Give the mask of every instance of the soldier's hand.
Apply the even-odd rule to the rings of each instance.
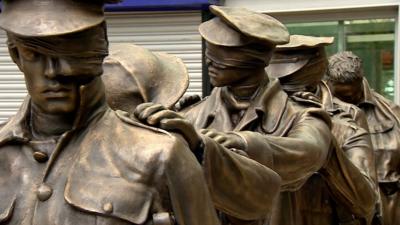
[[[196,94],[191,94],[193,95],[186,95],[182,97],[174,107],[175,111],[179,111],[183,109],[200,101],[201,101],[201,97],[200,96]]]
[[[144,103],[139,105],[138,105],[134,112],[134,116],[139,120],[149,125],[153,126],[169,131],[178,133],[182,135],[188,143],[189,146],[192,151],[196,151],[201,143],[201,138],[191,123],[176,112],[168,109],[160,104],[150,103]]]
[[[217,131],[214,129],[203,129],[199,132],[204,135],[212,139],[218,143],[226,148],[230,149],[230,150],[242,155],[247,156],[248,156],[246,152],[245,151],[245,146],[246,146],[245,142],[242,137],[232,132],[221,132]]]

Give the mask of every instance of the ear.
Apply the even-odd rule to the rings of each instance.
[[[13,61],[18,67],[22,72],[23,72],[21,64],[21,60],[19,55],[18,48],[14,44],[9,42],[10,41],[7,41],[8,43],[8,49],[10,56]]]

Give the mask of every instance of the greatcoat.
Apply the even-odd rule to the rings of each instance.
[[[358,107],[343,102],[338,99],[333,97],[329,89],[325,83],[321,82],[317,87],[316,95],[319,97],[324,108],[330,115],[332,122],[332,127],[331,131],[334,137],[334,141],[331,146],[332,150],[326,166],[312,176],[301,189],[292,196],[299,205],[297,224],[316,225],[355,224],[369,224],[375,212],[378,194],[376,182],[375,163],[370,138],[368,132],[357,124],[353,119],[355,114],[366,127],[368,125],[362,121],[365,117]],[[349,115],[348,111],[351,111],[353,115]],[[293,95],[292,99],[298,98]]]
[[[363,81],[363,93],[364,99],[357,106],[363,110],[367,118],[371,140],[375,156],[377,175],[377,180],[379,184],[383,210],[383,220],[385,225],[400,225],[400,215],[400,153],[400,107],[387,99],[370,88],[366,78]]]
[[[172,224],[175,220],[179,225],[208,224],[217,225],[219,222],[204,177],[202,169],[184,141],[179,137],[158,129],[151,128],[132,120],[123,113],[111,111],[105,103],[104,90],[99,78],[89,84],[81,87],[80,108],[73,127],[56,140],[43,141],[34,139],[29,125],[32,118],[30,109],[31,101],[29,95],[16,115],[3,125],[0,131],[0,224],[15,225],[101,225],[157,224]],[[48,149],[46,142],[55,143],[55,149]]]
[[[211,128],[224,132],[233,132],[241,136],[246,142],[245,151],[250,158],[276,171],[282,177],[282,191],[281,198],[285,198],[290,195],[290,192],[298,190],[312,174],[319,170],[326,163],[331,143],[331,134],[329,126],[330,120],[328,114],[321,108],[304,108],[301,103],[290,101],[287,95],[282,90],[278,82],[266,80],[261,86],[258,94],[244,113],[240,121],[236,125],[232,122],[228,106],[224,100],[221,93],[225,87],[214,89],[210,96],[182,111],[182,115],[192,123],[196,129]],[[294,225],[296,221],[294,214],[297,206],[285,200],[281,199],[280,207],[274,209],[273,216],[292,221]],[[261,190],[268,190],[268,186],[254,186],[249,187],[249,193]],[[205,144],[205,153],[216,147]],[[270,204],[259,199],[252,199],[260,204]],[[241,178],[245,180],[246,176]]]

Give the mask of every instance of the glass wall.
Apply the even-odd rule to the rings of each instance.
[[[371,86],[378,92],[390,99],[393,100],[394,96],[394,49],[395,27],[395,19],[372,19],[370,20],[344,20],[327,22],[295,23],[286,24],[291,34],[299,34],[317,36],[331,36],[335,37],[335,43],[327,48],[328,56],[340,51],[348,50],[353,52],[363,59],[364,73]]]

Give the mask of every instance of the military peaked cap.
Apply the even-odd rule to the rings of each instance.
[[[2,11],[0,14],[0,27],[8,32],[23,36],[30,36],[35,37],[59,35],[67,34],[77,32],[96,26],[104,21],[104,13],[103,9],[104,3],[115,3],[120,2],[117,0],[2,0]]]
[[[321,47],[329,45],[333,43],[334,41],[334,37],[317,37],[313,36],[297,35],[290,35],[290,39],[289,43],[282,45],[280,45],[276,46],[276,51],[280,51],[282,52],[286,50],[294,50],[309,49]]]
[[[258,43],[272,46],[282,44],[288,43],[289,39],[289,33],[286,27],[280,22],[274,18],[265,14],[254,12],[244,8],[214,6],[210,6],[211,12],[217,16],[217,17],[201,24],[199,28],[200,33],[205,40],[211,44],[230,47],[243,46],[252,43]]]
[[[299,35],[290,35],[290,42],[284,45],[280,45],[276,46],[275,51],[273,55],[269,65],[266,69],[269,76],[277,78],[283,77],[292,74],[296,72],[305,66],[311,59],[315,59],[318,57],[325,57],[325,55],[320,51],[324,51],[324,46],[331,45],[334,41],[334,37],[318,37]]]

